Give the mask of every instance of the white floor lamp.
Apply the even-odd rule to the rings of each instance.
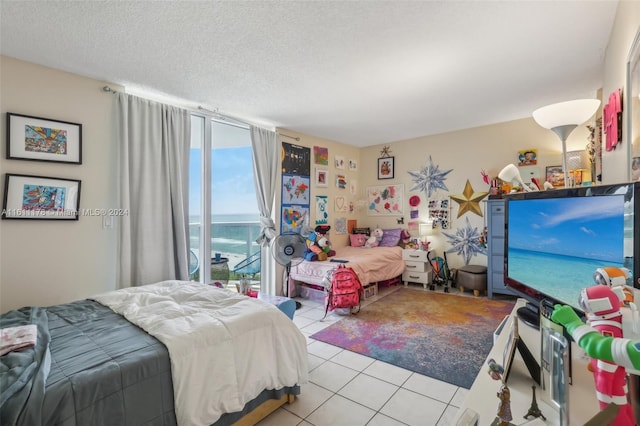
[[[565,188],[569,183],[569,179],[566,157],[566,141],[568,137],[577,126],[582,124],[592,117],[600,105],[600,100],[596,99],[580,99],[578,100],[568,101],[554,104],[543,107],[536,110],[532,113],[534,119],[540,126],[553,131],[560,139],[562,143],[562,164],[564,176]]]

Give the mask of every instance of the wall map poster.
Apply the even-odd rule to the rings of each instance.
[[[310,148],[282,142],[282,152],[281,156],[282,162],[281,203],[281,234],[300,233],[304,224],[310,222],[310,180],[311,152]]]

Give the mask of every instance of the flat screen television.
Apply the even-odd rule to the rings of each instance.
[[[510,194],[505,197],[505,284],[518,295],[528,300],[527,306],[518,312],[520,319],[534,326],[539,318],[538,308],[541,301],[545,299],[552,304],[560,303],[570,305],[580,314],[584,314],[579,305],[579,294],[583,288],[595,285],[593,275],[598,267],[625,267],[631,272],[627,284],[640,288],[640,215],[640,182],[618,184],[582,187]]]

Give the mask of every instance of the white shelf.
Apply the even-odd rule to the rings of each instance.
[[[511,392],[511,409],[513,416],[512,424],[523,425],[528,423],[532,418],[524,419],[524,415],[528,413],[532,400],[532,386],[536,385],[536,400],[539,408],[546,418],[546,422],[538,424],[556,425],[560,424],[558,413],[548,402],[548,396],[534,381],[530,376],[521,355],[516,351],[507,384]],[[573,383],[569,388],[569,418],[570,424],[580,425],[585,423],[599,411],[599,407],[595,394],[592,375],[587,369],[588,359],[583,356],[583,351],[573,342],[571,351],[572,359],[572,371]],[[488,425],[495,419],[499,402],[497,395],[501,385],[500,380],[494,380],[487,374],[488,366],[485,362],[457,415],[461,416],[468,408],[479,414],[479,425]],[[518,308],[526,304],[525,299],[518,299],[517,303],[499,335],[486,360],[494,358],[498,363],[502,363],[504,349],[507,343],[512,322]],[[540,332],[519,321],[518,326],[519,335],[530,351],[539,362],[540,356]]]

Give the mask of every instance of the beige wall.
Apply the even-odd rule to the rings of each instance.
[[[449,191],[438,190],[432,194],[431,199],[442,200],[452,195],[463,194],[467,179],[475,192],[489,192],[489,187],[483,180],[481,172],[484,170],[490,178],[496,177],[500,170],[509,163],[517,163],[518,151],[534,148],[538,151],[538,164],[527,170],[535,171],[544,180],[545,169],[546,165],[561,165],[561,144],[555,134],[537,125],[533,120],[528,118],[508,122],[397,142],[390,144],[391,153],[395,158],[396,170],[395,179],[388,181],[378,181],[374,169],[361,173],[362,187],[384,184],[403,184],[406,198],[416,194],[422,199],[419,206],[420,220],[428,218],[427,195],[419,190],[411,190],[415,183],[408,171],[419,171],[428,164],[430,156],[435,166],[444,171],[452,170],[445,177],[444,183]],[[436,229],[429,240],[435,253],[441,256],[443,252],[451,247],[443,231],[454,236],[457,229],[465,227],[467,217],[472,227],[482,231],[485,225],[485,203],[481,201],[482,217],[469,211],[458,218],[460,204],[451,200],[450,218],[452,227],[444,230]],[[361,164],[366,165],[376,165],[383,145],[363,149],[361,155]],[[397,226],[395,218],[365,217],[361,222],[371,227],[391,228]],[[586,128],[582,127],[575,130],[568,141],[568,147],[584,148],[588,134]],[[450,266],[455,268],[464,265],[463,258],[455,254],[447,254]],[[481,254],[471,258],[470,264],[486,265],[486,256]],[[410,221],[409,212],[405,206],[405,225]]]
[[[2,148],[0,167],[3,185],[6,173],[12,173],[81,179],[81,192],[80,207],[93,209],[114,207],[115,201],[115,147],[112,135],[113,96],[100,90],[106,83],[0,56],[0,79],[2,90],[0,97]],[[103,230],[101,217],[81,216],[78,221],[20,220],[0,220],[0,312],[28,305],[48,305],[72,301],[100,292],[115,289],[115,229]],[[10,112],[79,123],[83,124],[83,163],[79,165],[5,159],[5,112]]]
[[[362,169],[362,164],[360,160],[360,149],[355,147],[316,137],[295,132],[288,129],[279,129],[280,133],[295,137],[300,137],[300,141],[287,137],[281,136],[280,141],[310,148],[312,156],[311,165],[311,194],[310,207],[311,219],[308,225],[315,227],[316,214],[315,205],[315,195],[327,195],[329,203],[329,223],[331,227],[330,238],[333,247],[339,247],[347,245],[348,236],[344,234],[336,234],[335,219],[339,217],[356,220],[359,212],[356,208],[351,212],[344,213],[335,211],[335,203],[336,197],[343,197],[347,205],[351,202],[355,204],[358,194],[351,194],[349,185],[354,184],[360,187],[359,176]],[[315,165],[313,158],[313,146],[324,147],[328,149],[329,159],[329,165]],[[316,187],[315,182],[315,175],[317,167],[329,171],[328,187]],[[357,163],[357,171],[349,170],[348,163],[343,170],[335,168],[334,161],[336,155],[343,157],[346,161],[353,160]],[[347,180],[347,189],[339,189],[336,184],[336,178],[337,174],[343,174]],[[276,192],[276,206],[280,207],[281,199],[281,192],[279,188]]]

